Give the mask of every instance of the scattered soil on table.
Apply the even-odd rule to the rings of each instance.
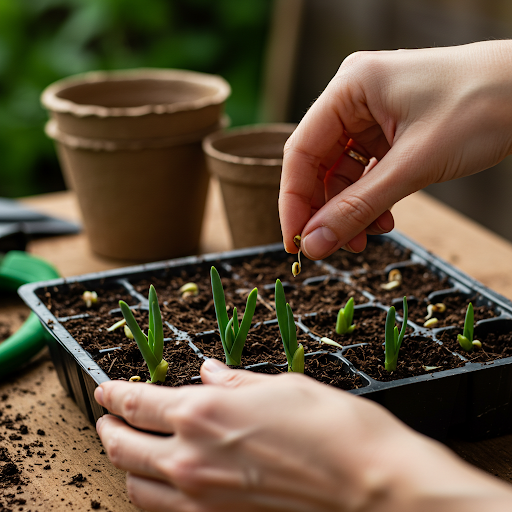
[[[419,300],[426,298],[432,292],[445,289],[450,288],[450,284],[447,278],[439,278],[425,266],[420,264],[413,264],[399,269],[402,275],[403,280],[401,286],[389,291],[384,289],[380,286],[388,282],[388,274],[383,272],[369,273],[353,277],[354,285],[363,289],[369,292],[377,298],[380,302],[391,304],[393,300],[400,299],[405,295],[409,298],[413,297]]]
[[[449,349],[462,355],[471,362],[483,363],[493,361],[498,359],[512,356],[512,331],[503,332],[497,323],[494,327],[492,321],[488,325],[476,326],[474,334],[474,339],[478,339],[482,344],[481,348],[476,347],[470,352],[465,352],[459,344],[456,336],[463,333],[458,329],[452,329],[444,331],[438,334],[438,339]]]
[[[446,307],[446,312],[434,312],[432,316],[439,321],[431,327],[438,328],[453,326],[463,328],[467,309],[469,302],[472,302],[474,309],[474,319],[475,323],[480,320],[497,317],[497,313],[487,306],[474,306],[477,300],[477,296],[469,297],[461,293],[455,293],[442,296],[432,300],[418,301],[414,300],[408,301],[408,314],[409,320],[422,327],[425,322],[427,314],[427,306],[432,303],[436,304],[442,302]],[[401,302],[395,305],[398,313],[401,314],[403,307]]]
[[[419,336],[410,336],[405,338],[399,351],[397,367],[394,372],[387,372],[384,367],[384,348],[373,345],[366,345],[347,349],[343,355],[359,370],[376,380],[383,381],[389,381],[422,375],[463,366],[465,362],[452,353],[447,347],[439,344],[430,338]],[[436,367],[429,370],[424,367]]]
[[[403,261],[410,259],[411,251],[408,249],[402,249],[391,242],[387,241],[380,243],[369,237],[366,249],[363,252],[355,254],[342,250],[336,252],[324,260],[324,261],[339,270],[348,271],[353,271],[358,269],[371,270],[382,270],[388,265]]]

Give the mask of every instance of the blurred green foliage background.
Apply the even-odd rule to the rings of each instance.
[[[40,105],[39,96],[46,86],[63,77],[92,70],[124,69],[142,67],[178,68],[220,74],[230,83],[233,91],[226,108],[233,126],[256,122],[264,56],[273,0],[0,0],[0,196],[15,197],[63,189],[64,185],[53,144],[44,134],[43,130],[47,115]]]

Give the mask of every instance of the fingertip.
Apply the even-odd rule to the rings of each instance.
[[[344,247],[344,249],[350,252],[357,253],[361,253],[366,247],[367,241],[366,232],[361,232],[349,241]]]
[[[394,218],[392,214],[389,210],[387,210],[377,218],[375,222],[376,226],[380,229],[382,233],[387,233],[394,229]]]
[[[102,385],[101,385],[97,387],[94,392],[94,397],[97,403],[102,406],[104,405],[104,393]]]

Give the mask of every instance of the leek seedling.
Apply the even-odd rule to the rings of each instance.
[[[218,271],[212,265],[211,270],[211,281],[214,305],[222,343],[226,359],[226,364],[232,366],[241,366],[241,356],[248,332],[250,328],[256,305],[257,299],[257,288],[255,288],[249,293],[244,314],[240,326],[239,324],[236,306],[233,310],[233,317],[229,319],[227,313],[224,292]]]
[[[164,340],[162,320],[156,292],[152,284],[149,291],[149,327],[147,337],[141,330],[129,306],[123,301],[118,301],[121,311],[143,357],[147,364],[150,374],[150,383],[160,382],[164,382],[168,368],[168,363],[162,358],[163,354],[163,344]]]
[[[350,334],[355,330],[356,325],[352,323],[354,312],[354,300],[352,296],[347,302],[344,308],[341,308],[338,313],[335,331],[338,335],[345,334]]]
[[[471,302],[470,302],[467,309],[465,319],[463,330],[463,334],[457,335],[457,339],[460,345],[464,350],[468,352],[472,351],[475,346],[481,347],[481,342],[473,339],[474,329],[474,310]]]
[[[385,369],[390,372],[396,369],[398,357],[398,353],[406,331],[407,325],[408,311],[407,300],[404,295],[403,302],[403,322],[401,331],[399,333],[398,328],[395,324],[395,307],[391,306],[388,310],[385,327]]]
[[[281,281],[277,278],[275,286],[275,303],[277,318],[288,364],[288,372],[295,372],[304,373],[304,349],[302,345],[297,343],[297,335],[296,326],[290,305],[286,301],[284,291]]]

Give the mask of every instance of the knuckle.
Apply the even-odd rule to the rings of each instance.
[[[142,508],[145,504],[140,492],[139,486],[137,484],[137,479],[127,472],[126,479],[126,483],[127,493],[130,500],[136,507]]]
[[[375,210],[371,204],[361,196],[352,196],[343,197],[343,200],[336,203],[339,211],[340,218],[347,219],[349,223],[361,229],[365,229],[377,216]]]
[[[121,403],[121,413],[123,417],[128,423],[132,423],[136,420],[141,403],[140,396],[140,392],[137,388],[139,387],[134,385],[134,389],[129,391],[123,397]]]
[[[182,434],[192,433],[200,429],[203,424],[213,415],[217,407],[216,405],[216,401],[212,398],[210,393],[204,393],[199,396],[194,397],[185,402],[181,403],[175,410],[173,415],[176,428]]]
[[[171,458],[167,458],[159,461],[157,469],[164,477],[168,481],[179,488],[189,491],[198,490],[206,483],[202,482],[199,476],[200,472],[201,464],[198,458],[189,450],[176,454]]]
[[[107,451],[110,460],[114,466],[119,467],[121,462],[122,456],[122,449],[120,441],[118,434],[115,431],[109,438],[106,443],[105,447]]]

